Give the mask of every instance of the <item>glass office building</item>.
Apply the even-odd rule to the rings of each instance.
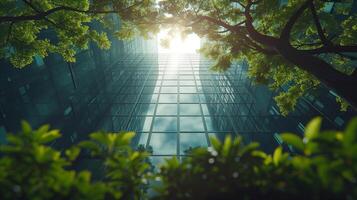
[[[157,54],[157,40],[145,41],[139,38],[128,42],[119,41],[112,38],[112,48],[108,51],[102,51],[93,45],[88,50],[77,52],[77,63],[66,63],[58,55],[51,55],[44,60],[36,56],[34,64],[21,70],[13,68],[3,59],[0,77],[0,141],[4,142],[4,131],[16,132],[22,119],[29,121],[35,127],[48,122],[52,127],[61,129],[63,137],[52,144],[59,148],[73,144],[87,138],[90,132],[100,130],[115,132],[126,130],[138,132],[133,142],[133,146],[141,145],[152,151],[152,162],[157,163],[169,156],[186,156],[186,150],[199,146],[204,147],[210,146],[209,136],[223,138],[228,134],[235,136],[240,135],[246,143],[258,140],[264,150],[269,152],[282,142],[277,134],[286,131],[302,133],[306,122],[314,116],[321,115],[325,117],[326,127],[340,129],[351,116],[356,115],[355,111],[339,112],[333,94],[327,89],[322,87],[317,94],[305,96],[298,104],[297,110],[287,117],[281,116],[272,98],[274,94],[265,87],[254,85],[247,77],[247,63],[238,61],[227,71],[223,73],[214,72],[209,69],[213,62],[194,54]]]
[[[4,141],[4,131],[18,132],[21,120],[28,120],[32,126],[37,127],[48,122],[53,128],[59,128],[64,136],[54,144],[60,147],[70,145],[87,137],[88,133],[97,130],[98,125],[111,107],[116,94],[119,93],[126,80],[131,78],[127,71],[123,72],[124,68],[132,63],[125,63],[122,58],[129,58],[140,61],[140,55],[147,53],[154,53],[157,48],[156,39],[145,41],[139,38],[126,42],[121,41],[111,38],[112,42],[111,50],[105,51],[98,49],[96,45],[91,44],[89,49],[77,52],[75,63],[67,63],[58,55],[52,54],[43,60],[39,57],[35,57],[34,63],[26,68],[20,69],[13,68],[7,61],[1,59],[0,80],[0,141]]]
[[[136,132],[137,136],[132,143],[136,146],[141,145],[152,151],[152,159],[154,163],[159,162],[167,156],[185,156],[188,149],[196,147],[206,147],[210,145],[209,136],[224,138],[227,134],[243,136],[245,142],[255,140],[260,141],[265,149],[269,150],[276,146],[273,136],[265,130],[258,117],[262,105],[258,106],[251,91],[253,87],[246,76],[246,67],[243,63],[234,65],[231,70],[225,73],[212,72],[209,68],[212,63],[196,54],[162,54],[156,55],[144,54],[136,57],[123,57],[117,64],[115,75],[116,79],[122,80],[113,96],[109,110],[103,116],[97,128],[107,131],[117,132],[121,130],[131,130]]]

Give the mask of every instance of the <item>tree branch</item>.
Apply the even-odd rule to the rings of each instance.
[[[290,34],[292,29],[299,17],[303,14],[304,10],[308,8],[310,4],[311,3],[309,2],[313,0],[308,0],[306,2],[302,4],[300,8],[290,17],[288,21],[285,25],[280,36],[280,39],[285,40],[283,41],[289,42],[290,38]]]
[[[255,50],[259,52],[263,53],[267,55],[275,55],[278,53],[274,50],[269,49],[265,48],[264,48],[254,42],[248,37],[244,37],[244,38],[250,46],[254,47]]]
[[[247,22],[245,21],[247,20],[244,20],[240,22],[233,26],[235,27],[239,27]]]
[[[249,0],[245,10],[244,13],[246,20],[245,19],[246,28],[250,37],[255,41],[264,45],[269,46],[276,46],[278,39],[271,36],[269,36],[262,34],[255,29],[253,25],[253,19],[250,13],[251,6],[257,2],[251,2],[253,1]],[[235,27],[237,32],[240,29],[242,28],[239,27]]]
[[[212,23],[220,26],[223,27],[228,30],[233,31],[234,31],[234,26],[231,25],[220,20],[207,16],[198,15],[200,16],[196,16],[200,19],[205,20]]]
[[[313,1],[310,1],[310,8],[313,18],[315,25],[317,29],[318,34],[320,38],[320,39],[324,45],[328,46],[332,45],[331,41],[328,40],[325,35],[323,30],[318,16],[314,5]]]
[[[21,21],[36,20],[40,20],[47,16],[59,11],[64,10],[66,9],[63,7],[57,7],[52,9],[51,9],[44,12],[38,13],[40,14],[32,15],[14,16],[1,16],[0,19],[0,23],[9,22],[13,22],[15,23]]]
[[[41,13],[43,11],[38,10],[33,4],[26,0],[21,0],[35,11],[38,13]]]
[[[24,2],[37,12],[39,13],[35,15],[10,16],[0,16],[0,25],[1,23],[10,22],[14,22],[14,23],[22,21],[38,20],[42,20],[46,17],[56,12],[65,10],[68,11],[90,14],[104,14],[119,13],[132,8],[133,7],[140,5],[143,1],[138,2],[132,5],[122,9],[118,10],[83,10],[66,6],[60,6],[50,9],[46,11],[40,11],[29,2],[25,0],[23,0]]]
[[[9,26],[7,36],[5,41],[5,45],[7,45],[10,39],[11,35],[14,22],[11,22]]]

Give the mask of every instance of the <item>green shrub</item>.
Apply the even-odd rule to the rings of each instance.
[[[36,130],[32,130],[28,123],[22,122],[22,132],[15,134],[7,134],[7,144],[0,146],[1,159],[0,160],[0,199],[138,199],[142,197],[145,185],[142,180],[147,174],[149,166],[146,161],[148,154],[144,152],[135,151],[130,148],[130,142],[135,133],[129,132],[117,134],[111,133],[91,133],[90,140],[82,142],[62,152],[58,151],[45,144],[50,143],[61,136],[58,130],[50,130],[48,125],[43,126]],[[88,149],[91,153],[90,157],[102,160],[105,170],[105,177],[100,181],[95,181],[91,180],[91,173],[87,171],[76,172],[70,169],[71,165],[77,158],[80,154],[81,149]]]
[[[259,143],[243,145],[240,138],[227,137],[223,142],[211,137],[212,146],[208,148],[199,148],[191,149],[188,157],[180,161],[176,158],[168,159],[154,175],[149,160],[149,153],[143,148],[135,150],[130,147],[131,140],[134,136],[133,132],[111,133],[96,132],[90,135],[91,138],[61,152],[51,148],[48,144],[61,136],[57,130],[49,130],[49,126],[45,125],[34,131],[26,122],[22,122],[22,131],[17,134],[7,134],[7,143],[0,146],[0,199],[357,199],[357,118],[352,120],[344,131],[320,131],[321,118],[315,118],[306,126],[304,138],[290,133],[281,134],[285,147],[279,146],[272,155],[266,154],[258,149]],[[101,160],[104,168],[104,178],[97,180],[92,180],[90,171],[73,171],[73,162],[79,162],[83,156]],[[161,179],[161,184],[155,184],[155,195],[147,196],[148,183]],[[286,151],[286,145],[291,146],[295,150],[292,154]]]
[[[254,143],[244,146],[239,138],[234,139],[227,137],[223,143],[212,137],[212,147],[206,149],[200,148],[192,150],[192,155],[180,163],[176,158],[170,159],[162,166],[160,176],[163,182],[156,199],[357,199],[357,119],[351,121],[344,132],[336,131],[320,131],[321,118],[315,118],[306,126],[304,138],[290,133],[281,134],[283,141],[297,150],[297,154],[284,153],[282,146],[278,147],[271,156],[257,149],[258,144]]]

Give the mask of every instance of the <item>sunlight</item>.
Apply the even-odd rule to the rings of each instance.
[[[170,40],[170,47],[166,48],[161,45],[161,39],[165,38],[168,34],[168,30],[162,30],[158,35],[158,41],[159,47],[158,52],[161,53],[179,54],[182,53],[198,53],[196,52],[200,47],[200,39],[196,34],[192,34],[188,35],[186,39],[181,39],[181,38],[180,34],[176,34],[174,38]]]

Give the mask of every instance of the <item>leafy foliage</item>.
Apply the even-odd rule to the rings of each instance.
[[[159,190],[160,195],[155,199],[278,199],[353,199],[357,197],[356,181],[357,171],[356,137],[357,133],[357,118],[353,119],[348,125],[344,132],[336,131],[320,131],[321,118],[315,118],[308,124],[303,138],[291,133],[285,133],[281,136],[286,145],[290,146],[298,153],[291,153],[284,151],[282,146],[278,147],[271,156],[257,149],[258,144],[254,143],[243,145],[240,138],[233,139],[228,136],[223,143],[212,137],[212,146],[208,150],[203,148],[193,149],[191,156],[180,162],[175,158],[170,159],[162,166],[160,175],[163,181],[163,186]]]
[[[50,53],[58,53],[68,62],[75,62],[76,49],[87,49],[89,42],[95,42],[100,48],[105,49],[110,48],[110,42],[105,31],[100,32],[94,28],[93,23],[96,22],[101,24],[109,30],[113,32],[117,32],[117,36],[122,39],[126,39],[134,33],[148,37],[148,32],[155,32],[157,29],[155,25],[144,25],[156,18],[157,14],[154,0],[108,0],[100,1],[78,0],[74,1],[70,0],[24,0],[20,1],[14,0],[5,0],[0,2],[0,58],[4,58],[9,59],[13,66],[20,68],[24,67],[32,63],[35,56],[45,57]],[[122,26],[119,30],[115,30],[114,22],[120,19]]]
[[[228,69],[231,63],[236,61],[247,60],[249,64],[249,75],[256,83],[269,85],[271,89],[280,93],[275,99],[283,116],[294,110],[297,100],[308,92],[318,87],[321,82],[337,92],[339,96],[337,101],[342,103],[342,110],[346,110],[346,105],[350,104],[354,105],[356,97],[347,93],[346,87],[357,83],[355,67],[352,61],[357,58],[350,56],[352,52],[357,52],[356,39],[356,15],[352,9],[352,1],[348,0],[337,2],[328,2],[320,0],[295,0],[286,2],[277,0],[239,0],[235,1],[227,0],[212,0],[208,1],[186,0],[168,0],[160,2],[162,12],[166,14],[166,23],[173,24],[173,29],[178,29],[185,34],[195,33],[204,39],[205,43],[199,51],[206,56],[217,61],[212,68],[217,71],[223,71]],[[334,82],[335,78],[345,82],[347,86],[337,86]],[[331,3],[333,7],[332,11],[326,9]],[[346,45],[349,49],[345,49]]]
[[[208,44],[203,46],[201,52],[217,62],[211,68],[216,71],[222,71],[227,70],[233,61],[246,59],[249,64],[249,76],[258,83],[268,84],[270,88],[280,93],[275,99],[282,114],[286,115],[295,108],[297,100],[311,90],[316,88],[321,82],[329,87],[338,94],[337,101],[341,103],[341,109],[346,110],[348,104],[357,107],[357,97],[348,85],[357,85],[357,73],[352,62],[357,59],[352,54],[357,52],[356,37],[356,15],[351,8],[352,0],[346,0],[333,3],[333,14],[325,8],[330,3],[322,0],[296,0],[285,2],[277,0],[235,0],[211,0],[207,1],[189,0],[167,0],[163,1],[149,0],[106,0],[100,1],[78,0],[74,1],[68,0],[2,0],[0,4],[0,58],[8,59],[14,67],[22,68],[32,63],[35,56],[44,58],[50,53],[58,53],[68,62],[75,62],[76,50],[88,48],[89,42],[95,42],[102,49],[110,49],[110,43],[106,31],[110,31],[120,39],[130,39],[137,35],[149,38],[151,33],[157,33],[160,28],[169,28],[171,33],[181,32],[182,38],[194,32],[204,39]],[[103,25],[107,30],[99,31],[94,28],[94,23]],[[120,19],[120,27],[113,26]],[[169,46],[167,40],[162,43]],[[339,84],[342,80],[346,84]],[[283,87],[289,89],[279,90]],[[285,53],[290,49],[290,54]]]
[[[146,161],[147,153],[140,151],[135,151],[130,148],[130,140],[135,135],[131,132],[115,134],[113,133],[94,133],[90,135],[90,139],[61,152],[54,149],[46,144],[52,142],[57,138],[61,136],[58,130],[49,130],[49,126],[45,125],[34,131],[27,122],[22,122],[22,132],[15,134],[7,134],[7,144],[0,146],[0,195],[1,199],[130,199],[141,199],[146,184],[141,181],[148,174],[148,164]],[[83,171],[77,172],[71,169],[73,162],[81,160],[81,150],[88,150],[92,153],[90,158],[102,160],[105,170],[105,181],[92,181],[90,171]]]
[[[58,130],[49,130],[49,126],[45,125],[34,131],[27,122],[22,122],[22,131],[17,134],[7,134],[7,144],[0,145],[0,199],[222,199],[355,199],[357,195],[356,183],[357,171],[357,117],[351,120],[344,131],[320,131],[322,118],[315,118],[305,127],[305,133],[303,137],[290,133],[280,134],[285,146],[278,146],[272,155],[259,151],[259,143],[243,144],[241,138],[233,138],[229,136],[222,142],[215,138],[211,138],[211,148],[192,148],[188,151],[189,156],[180,161],[174,157],[166,160],[158,171],[153,174],[148,159],[149,154],[144,147],[134,150],[129,146],[134,133],[130,132],[114,133],[97,132],[90,135],[90,139],[60,152],[47,145],[61,136]],[[73,164],[81,160],[86,154],[89,158],[101,160],[105,170],[105,177],[99,180],[92,180],[90,171],[72,171]],[[155,195],[147,196],[146,192],[149,187],[148,183],[157,180],[161,180],[160,184],[155,186]],[[294,150],[288,153],[287,149]]]

